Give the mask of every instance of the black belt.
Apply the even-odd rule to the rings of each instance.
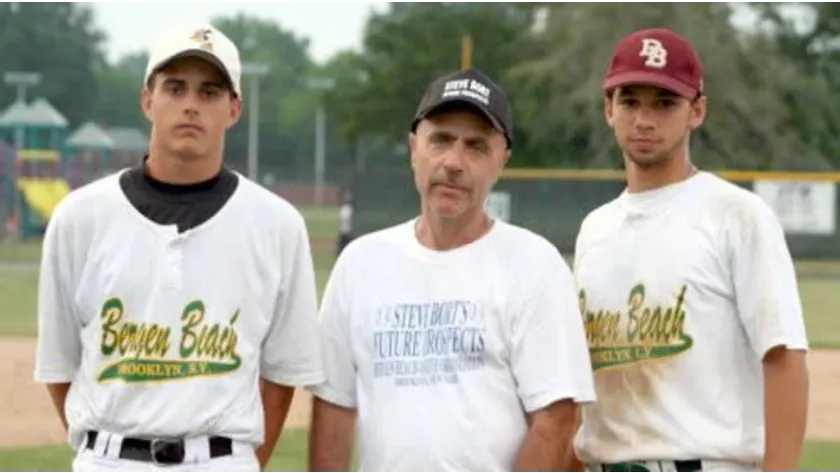
[[[183,439],[156,439],[152,440],[133,438],[123,438],[118,458],[167,465],[183,463],[185,455],[185,443]],[[210,458],[216,458],[233,454],[232,439],[227,437],[211,436],[209,440],[209,448]],[[87,434],[86,448],[93,450],[95,446],[98,432],[90,430]]]
[[[624,463],[606,464],[601,464],[602,471],[607,472],[633,472],[650,471],[645,468],[643,463],[639,462],[622,462]],[[677,472],[702,472],[702,460],[677,460],[673,462]]]

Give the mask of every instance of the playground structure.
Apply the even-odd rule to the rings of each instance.
[[[38,98],[29,104],[18,100],[0,114],[0,209],[5,225],[5,235],[26,238],[41,235],[56,206],[71,190],[116,170],[136,162],[145,153],[146,139],[140,130],[117,128],[108,131],[89,121],[70,133],[68,120],[44,98]]]

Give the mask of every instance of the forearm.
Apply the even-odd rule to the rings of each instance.
[[[276,446],[276,444],[282,432],[294,394],[294,387],[279,385],[263,379],[261,382],[261,394],[264,413],[264,422],[265,428],[264,439],[264,443],[257,449],[256,453],[260,463],[261,469],[265,468]]]
[[[576,412],[577,408],[567,400],[550,409],[554,411],[551,415],[532,420],[525,439],[521,446],[513,467],[513,471],[565,471],[572,463],[574,456],[572,450],[572,441],[577,425]]]
[[[350,467],[353,439],[356,417],[356,411],[328,403],[314,396],[313,400],[312,419],[310,428],[309,449],[309,455],[310,471],[349,471]]]
[[[48,384],[47,389],[54,406],[59,416],[60,421],[66,432],[68,428],[68,423],[66,418],[65,407],[66,398],[71,385],[70,383],[58,383],[54,384]]]
[[[569,446],[565,457],[564,466],[560,471],[575,472],[581,472],[586,471],[586,466],[579,460],[573,447],[574,436],[580,428],[582,423],[582,413],[580,408],[575,408],[575,418],[574,425],[571,436],[568,441]]]
[[[570,464],[571,457],[568,456],[572,435],[572,428],[560,430],[554,429],[545,429],[533,426],[528,433],[519,451],[512,471],[566,471],[565,467]]]
[[[803,352],[790,352],[782,350],[781,352],[769,355],[765,365],[765,456],[762,471],[797,471],[806,428],[808,396],[808,379]]]

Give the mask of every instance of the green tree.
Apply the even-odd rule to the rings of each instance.
[[[473,65],[483,70],[503,86],[510,95],[517,93],[514,86],[504,75],[508,68],[528,52],[527,34],[533,22],[534,4],[488,3],[392,3],[386,12],[372,15],[366,26],[362,52],[358,55],[346,55],[340,58],[344,69],[340,84],[329,96],[330,108],[339,114],[343,136],[355,143],[359,137],[383,135],[396,143],[404,143],[409,124],[427,84],[438,76],[458,70],[461,65],[461,42],[464,35],[471,34],[474,46]]]
[[[256,17],[240,14],[235,17],[217,17],[211,22],[239,46],[243,62],[261,62],[269,66],[270,71],[260,82],[260,163],[267,168],[282,169],[284,174],[294,173],[295,177],[308,172],[312,154],[314,101],[304,97],[313,95],[305,82],[314,66],[308,53],[308,40],[297,37],[274,22]],[[248,128],[251,86],[251,79],[243,75],[243,92],[245,104],[242,120],[229,134],[227,145],[232,163],[244,166],[247,153],[247,132]]]
[[[763,26],[769,30],[768,38],[776,45],[776,54],[788,60],[800,73],[825,84],[818,88],[801,87],[794,93],[809,97],[809,107],[795,107],[795,97],[787,99],[792,102],[791,114],[795,117],[788,124],[810,144],[810,153],[825,156],[835,169],[840,167],[840,121],[832,100],[825,96],[835,97],[840,90],[840,8],[833,3],[802,2],[798,3],[764,3],[756,5]],[[802,25],[801,18],[814,20]]]
[[[94,121],[111,126],[133,127],[143,130],[148,129],[148,123],[140,107],[140,94],[142,86],[142,80],[148,59],[148,55],[144,51],[123,56],[115,65],[108,64],[97,72],[99,91],[92,115]]]
[[[709,98],[709,114],[705,125],[693,138],[693,160],[706,167],[744,169],[825,168],[828,157],[825,149],[815,148],[813,138],[805,135],[797,124],[807,121],[809,130],[830,129],[836,116],[825,99],[828,89],[824,79],[804,73],[778,54],[776,44],[766,37],[736,30],[730,21],[732,12],[728,4],[634,4],[632,8],[617,4],[567,4],[552,4],[544,30],[539,36],[539,59],[523,62],[511,74],[528,93],[517,95],[517,111],[529,136],[529,152],[539,156],[543,165],[583,167],[618,167],[620,159],[611,134],[604,122],[601,82],[615,43],[622,37],[637,29],[655,26],[669,27],[689,37],[698,49],[705,66],[705,91]],[[824,120],[825,124],[812,123]]]
[[[88,119],[94,108],[98,92],[98,85],[95,71],[104,65],[102,46],[105,36],[95,25],[92,10],[77,3],[40,3],[8,2],[0,4],[0,61],[3,71],[32,71],[42,74],[41,84],[30,91],[29,97],[42,96],[48,99],[74,126]],[[0,87],[0,106],[5,107],[15,99],[16,91],[9,86]]]

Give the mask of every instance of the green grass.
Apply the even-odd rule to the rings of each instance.
[[[0,269],[0,299],[3,305],[0,311],[0,335],[31,336],[36,335],[36,304],[38,275],[36,266],[40,253],[40,241],[29,242],[0,244],[0,262],[23,263],[33,263],[32,268]],[[335,259],[334,241],[338,230],[338,210],[334,208],[302,208],[301,211],[306,219],[307,225],[313,245],[313,259],[315,265],[319,299]]]
[[[837,315],[840,311],[840,293],[837,279],[831,278],[824,279],[809,277],[800,281],[800,288],[806,319],[806,324],[810,341],[815,348],[840,348],[840,319]],[[0,335],[10,335],[33,336],[36,330],[36,317],[37,271],[32,269],[0,270],[0,299],[3,305],[0,315]],[[328,278],[334,259],[334,251],[331,247],[314,252],[319,297]]]
[[[809,336],[815,347],[840,347],[840,304],[837,278],[840,274],[840,263],[805,262],[796,264],[799,274],[809,276],[802,279],[800,286]],[[10,270],[0,270],[0,300],[4,304],[0,316],[0,335],[35,335],[35,299],[37,284],[37,271],[24,269]],[[0,450],[0,471],[69,471],[73,452],[64,445]],[[268,467],[268,471],[306,471],[306,430],[292,429],[285,432]],[[808,442],[801,467],[801,471],[835,471],[840,469],[840,443]],[[302,208],[312,241],[332,239],[336,237],[338,216],[337,209]],[[0,262],[36,263],[40,256],[40,241],[33,241],[0,245]],[[334,260],[333,245],[313,246],[313,255],[320,294]]]
[[[831,278],[823,279],[809,279],[801,280],[800,291],[806,319],[806,327],[811,345],[816,348],[840,348],[840,303],[840,280]]]
[[[836,471],[840,470],[840,443],[824,442],[809,442],[806,443],[801,464],[800,471]]]
[[[61,445],[30,448],[0,449],[0,471],[69,471],[73,456],[72,450],[66,446]],[[284,433],[267,468],[267,471],[307,471],[307,440],[306,431],[302,429],[290,429]],[[812,442],[806,444],[801,464],[800,471],[837,471],[840,466],[840,443]]]
[[[4,242],[0,243],[0,262],[21,263],[36,263],[39,261],[41,252],[41,243],[40,239],[34,239],[21,242]]]
[[[8,270],[0,272],[0,301],[2,301],[2,310],[0,310],[0,335],[34,335],[36,331],[36,300],[38,272],[34,270]]]
[[[336,238],[338,230],[338,221],[339,209],[334,207],[300,207],[299,209],[305,218],[309,235],[312,240],[324,240]],[[0,242],[0,263],[38,263],[41,253],[41,238],[33,238],[24,241],[16,242]]]

